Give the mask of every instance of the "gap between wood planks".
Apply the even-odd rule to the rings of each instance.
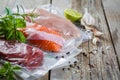
[[[48,73],[48,80],[51,80],[51,69]]]
[[[110,28],[106,15],[105,10],[103,5],[103,1],[101,0],[101,4],[103,11],[104,16],[106,21],[106,25],[108,26],[108,30],[110,35],[111,40],[114,50],[116,56],[117,54],[113,40],[112,35],[110,29]],[[116,58],[118,65],[119,71],[120,69],[120,63],[117,55]]]

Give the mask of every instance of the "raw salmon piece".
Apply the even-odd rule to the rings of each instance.
[[[24,36],[25,34],[29,43],[42,49],[46,51],[51,51],[56,52],[61,51],[59,50],[63,47],[65,40],[59,33],[53,30],[43,26],[39,25],[35,23],[30,24],[32,23],[28,24],[27,28],[22,31],[24,34]]]
[[[61,51],[59,50],[63,47],[59,45],[58,44],[51,41],[43,40],[29,40],[30,43],[37,46],[38,47],[44,50],[56,52]],[[43,47],[43,45],[44,45],[44,46]]]

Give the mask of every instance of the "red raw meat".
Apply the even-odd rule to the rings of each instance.
[[[24,67],[27,67],[29,69],[33,69],[41,65],[42,65],[43,59],[44,55],[43,57],[43,52],[39,49],[35,47],[33,47],[29,45],[23,43],[11,42],[6,41],[2,40],[0,40],[0,56],[1,58],[11,62],[13,62],[20,65]]]

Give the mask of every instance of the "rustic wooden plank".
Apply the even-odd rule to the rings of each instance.
[[[65,69],[63,72],[62,68],[53,70],[51,71],[51,75],[50,80],[72,80],[73,77],[75,80],[76,80],[74,76],[77,76],[75,75],[73,76],[72,74],[74,74],[72,71],[73,70],[68,70],[68,67],[64,67]],[[67,1],[61,0],[57,1],[59,0],[52,0],[52,5],[59,8],[62,13],[63,13],[64,9],[69,8],[71,3],[71,0],[65,0]],[[80,75],[80,74],[79,73],[79,75]],[[79,79],[79,78],[78,77],[78,79]]]
[[[4,0],[0,1],[0,13],[3,13],[4,12],[4,8],[7,7],[11,8],[11,9],[15,7],[15,5],[19,4],[23,4],[22,5],[26,7],[24,8],[33,8],[43,4],[48,4],[49,2],[49,0],[37,0],[31,1],[33,0]],[[46,75],[39,79],[37,80],[49,80],[48,77],[49,74],[46,74]],[[18,77],[17,79],[19,79]]]
[[[106,43],[104,40],[102,40],[100,45],[96,46],[97,50],[97,53],[95,54],[96,56],[95,55],[96,58],[96,62],[97,60],[96,64],[97,72],[98,76],[97,74],[98,80],[109,80],[109,77],[107,76],[106,65],[107,67],[106,62],[105,58],[106,60],[106,55],[101,52],[106,50],[103,50],[103,48],[107,47],[103,45]],[[96,1],[98,0],[95,0],[93,3],[92,8],[94,4],[95,7],[93,12],[96,12],[93,14],[97,16],[93,16],[96,18],[96,25],[99,29],[100,30],[105,34],[107,34],[104,36],[108,35],[108,31],[106,30],[107,33],[105,33],[105,31],[101,29],[101,27],[106,26],[106,28],[107,28],[106,24],[102,22],[105,22],[103,11],[102,9],[100,0]],[[106,37],[103,38],[106,39]]]
[[[79,12],[83,11],[81,10],[82,8],[82,6],[80,5],[84,4],[82,0],[72,0],[71,6],[73,9],[78,11]]]
[[[24,6],[26,9],[35,8],[38,6],[44,5],[45,4],[49,4],[50,0],[33,0],[35,1],[31,0],[16,0],[16,1],[15,5],[19,4]],[[11,1],[13,0],[9,0]]]
[[[108,39],[108,41],[104,40],[103,39],[101,46],[102,44],[102,47],[106,53],[107,54],[103,55],[99,52],[97,52],[97,53],[94,57],[92,56],[90,60],[95,60],[92,58],[96,57],[95,61],[89,61],[91,62],[94,64],[96,64],[96,68],[95,70],[91,69],[91,78],[96,80],[99,79],[97,80],[102,80],[102,78],[100,77],[104,76],[103,79],[114,80],[118,80],[119,79],[117,74],[119,70],[118,67],[117,68],[117,70],[115,66],[117,66],[118,66],[117,61],[116,59],[114,50],[110,39],[109,31],[108,31],[106,23],[104,23],[105,21],[104,15],[102,9],[100,8],[102,8],[100,4],[101,4],[100,0],[96,0],[98,1],[94,0],[94,1],[92,0],[91,1],[91,5],[93,1],[94,5],[96,5],[95,10],[99,12],[97,13],[94,12],[96,11],[91,11],[95,14],[92,15],[96,15],[94,16],[98,15],[98,20],[99,18],[98,22],[99,22],[97,26],[98,26],[98,28],[102,30],[105,34],[103,37],[104,39]],[[112,49],[108,52],[106,49],[106,47],[109,46],[107,45],[112,46]],[[106,62],[110,62],[111,65],[107,65]],[[103,73],[102,69],[105,70]],[[108,77],[105,79],[106,75]],[[104,66],[106,68],[103,68],[103,67]],[[89,10],[94,10],[92,9],[91,9]],[[101,64],[101,62],[102,60],[102,64]],[[93,47],[92,45],[91,47]],[[103,65],[103,66],[100,66],[102,65]]]
[[[4,0],[0,1],[0,14],[3,14],[4,12],[5,7],[8,5],[8,0]]]
[[[70,68],[70,70],[68,70],[68,68],[69,66],[63,68],[65,68],[64,72],[60,67],[60,69],[56,69],[51,71],[51,76],[50,80],[90,80],[90,73],[89,75],[90,71],[88,63],[89,65],[89,55],[86,56],[87,53],[88,55],[87,51],[88,53],[88,47],[85,46],[88,46],[88,43],[83,43],[85,44],[81,44],[80,48],[81,48],[85,47],[84,48],[83,52],[86,52],[84,54],[82,53],[77,56],[78,61],[77,65],[79,66],[79,69],[76,69],[76,67],[74,68]]]
[[[59,0],[52,0],[52,5],[55,6],[59,7],[62,11],[63,10],[67,8],[70,8],[71,6],[71,0],[65,0],[67,1],[61,0],[57,1]]]
[[[11,9],[15,7],[17,4],[21,4],[22,5],[26,8],[34,8],[40,5],[45,4],[47,4],[51,1],[47,0],[33,0],[35,1],[29,0],[1,0],[0,3],[0,14],[3,13],[4,13],[4,8],[7,7],[11,8]],[[48,75],[50,74],[46,74],[46,75],[42,77],[39,79],[37,80],[49,80],[49,76]],[[19,77],[16,79],[19,80],[20,79],[21,80]]]
[[[111,0],[102,0],[103,2],[104,9],[106,14],[106,17],[108,21],[108,26],[109,26],[112,38],[115,48],[116,52],[116,57],[119,58],[119,63],[120,61],[120,49],[119,51],[120,45],[119,46],[120,43],[120,36],[119,38],[120,30],[119,26],[120,24],[120,7],[119,9],[120,1],[118,0],[113,0],[115,1]]]
[[[81,75],[78,71],[76,74],[75,70],[77,70],[73,68],[72,70],[72,67],[69,71],[68,69],[67,71],[68,67],[65,67],[66,70],[64,72],[61,68],[59,69],[53,70],[51,71],[51,75],[50,80],[80,80],[80,75]],[[54,6],[59,8],[62,13],[64,10],[64,9],[72,7],[71,6],[71,0],[68,0],[64,1],[66,0],[62,0],[56,1],[58,0],[51,0],[53,1],[52,4]],[[79,64],[80,64],[80,63],[79,62]]]
[[[80,69],[81,73],[80,74],[80,80],[90,80],[90,72],[89,61],[90,57],[88,56],[90,56],[88,52],[89,52],[89,46],[88,48],[89,43],[88,42],[84,43],[81,45],[81,46],[83,50],[81,54],[81,55],[76,56],[80,59],[82,59],[78,61],[81,61]]]
[[[107,56],[109,58],[107,60],[109,61],[110,64],[108,66],[110,65],[109,69],[111,66],[112,74],[113,74],[113,78],[114,80],[119,80],[120,79],[120,71],[119,70],[120,69],[119,67],[120,66],[118,62],[118,56],[116,56],[116,54],[115,54],[116,51],[114,52],[114,46],[112,46],[112,48],[113,50],[106,50]],[[110,43],[108,43],[108,41],[105,42],[109,44],[106,44],[106,46],[111,44]],[[110,4],[111,2],[110,0],[107,4]],[[109,18],[107,18],[107,21],[109,20]],[[107,36],[106,39],[109,39]],[[108,25],[108,29],[109,29],[109,25]],[[108,14],[106,14],[106,17]],[[119,24],[119,22],[116,23]],[[118,6],[120,5],[117,4]],[[113,9],[110,8],[111,10]],[[105,3],[103,2],[103,4]],[[114,7],[114,6],[111,6]],[[109,33],[109,34],[111,34]],[[116,4],[115,4],[116,5]],[[105,8],[105,7],[104,7]],[[114,12],[114,11],[113,11]],[[112,13],[111,13],[112,14]],[[117,18],[117,17],[116,17]],[[112,19],[111,19],[112,20]],[[113,20],[114,21],[114,20]],[[106,30],[106,29],[105,30]],[[110,36],[110,35],[109,35]],[[114,35],[113,35],[114,36]]]
[[[96,24],[101,31],[104,32],[105,35],[102,37],[104,38],[101,42],[101,46],[95,46],[89,42],[89,43],[82,45],[82,46],[88,55],[86,58],[86,56],[81,54],[78,56],[80,68],[79,72],[75,74],[74,71],[74,69],[64,72],[63,73],[62,69],[53,70],[51,73],[51,80],[85,80],[119,80],[120,78],[120,72],[119,70],[117,61],[113,46],[111,40],[109,33],[108,26],[107,24],[106,26],[106,21],[102,7],[101,2],[100,0],[73,0],[74,5],[71,6],[75,7],[73,8],[81,12],[83,11],[83,7],[88,7],[91,13],[93,13],[94,17],[96,17],[97,24]],[[116,12],[119,15],[118,9],[114,11],[114,8],[112,9],[113,11],[110,10],[109,6],[113,4],[108,4],[108,0],[107,1],[103,1],[108,22],[111,32],[115,34],[115,32],[117,30],[119,30],[118,25],[119,23],[117,22],[120,21],[118,15],[116,18]],[[63,10],[71,5],[71,3],[69,3],[70,0],[66,2],[62,0],[60,2],[56,0],[54,0],[53,5],[61,8],[61,10]],[[38,2],[41,0],[34,0],[36,1],[32,3],[31,1],[29,2],[24,0],[22,3],[27,7],[25,8],[33,8],[33,5],[39,6],[37,5],[43,4]],[[115,48],[117,51],[118,54],[119,52],[119,44],[118,46],[119,41],[119,37],[117,36],[118,38],[118,40],[117,41],[113,40],[114,41],[115,47]],[[93,49],[93,48],[97,48],[98,50],[96,54],[88,54],[89,51]],[[48,80],[48,74],[43,77],[38,80]],[[102,47],[105,53],[103,54],[100,49]],[[56,75],[62,75],[60,76],[59,76],[55,79],[54,76]],[[119,1],[115,0],[116,3],[117,1],[117,6]],[[9,4],[10,3],[9,5],[14,3],[12,3],[10,0]],[[105,49],[110,46],[111,48],[109,49]],[[5,4],[7,3],[4,2],[0,2]],[[112,23],[113,20],[117,21]],[[115,5],[114,3],[114,7],[118,7]],[[0,5],[0,6],[4,7],[1,4]],[[69,6],[65,6],[68,4],[69,4]],[[110,16],[113,16],[111,20],[111,18]],[[116,34],[117,35],[118,35],[119,31]],[[114,36],[112,34],[113,38],[114,40]],[[116,45],[115,43],[116,41],[117,43]],[[45,4],[45,2],[42,3]],[[111,27],[114,26],[116,27]],[[9,0],[5,0],[7,1]],[[43,0],[45,1],[47,0]],[[6,4],[8,5],[8,3]],[[59,2],[59,6],[58,4]],[[95,9],[94,7],[95,5]],[[115,20],[114,18],[115,16]],[[26,5],[27,4],[29,5]],[[114,12],[114,15],[113,14]],[[115,38],[116,40],[116,37]]]
[[[81,61],[80,64],[81,62],[80,67],[80,80],[90,80],[90,72],[89,61],[90,57],[88,56],[90,56],[88,52],[89,52],[89,42],[85,42],[87,43],[83,43],[81,46],[81,47],[83,50],[83,54],[77,56],[79,60],[80,61]],[[87,7],[88,2],[87,4],[88,1],[87,0],[72,0],[72,5],[71,5],[73,9],[79,11],[77,12],[83,13],[83,9],[86,7]],[[82,60],[80,60],[80,59],[81,59]]]
[[[59,11],[63,12],[64,10],[64,9],[72,7],[71,6],[71,0],[58,0],[60,1],[56,0],[52,0],[52,5],[59,8],[60,10]]]
[[[89,51],[89,42],[85,42],[87,43],[83,43],[81,46],[81,47],[83,50],[83,54],[77,56],[79,60],[80,59],[82,59],[78,61],[81,61],[80,70],[80,80],[90,80],[90,68],[89,64],[90,54],[88,53]],[[85,7],[87,7],[88,3],[88,1],[86,0],[72,0],[72,8],[76,10],[81,13],[83,13]]]
[[[89,63],[90,67],[90,70],[91,74],[90,72],[91,78],[91,80],[102,80],[102,65],[104,65],[102,62],[102,55],[99,51],[98,53],[99,49],[99,47],[92,44],[91,45],[92,40],[89,45],[90,55],[90,65]],[[95,2],[97,0],[89,0],[88,5],[88,9],[89,11],[95,19],[96,23],[97,24],[95,24],[98,28],[99,26],[97,23],[98,23],[96,15],[97,15],[97,12],[96,7],[99,7],[101,5],[96,5]],[[94,48],[94,52],[93,50]]]
[[[89,55],[86,56],[82,54],[81,54],[77,56],[77,58],[79,61],[78,66],[79,64],[80,68],[75,74],[74,71],[75,73],[75,69],[72,69],[66,72],[61,72],[61,69],[57,70],[59,69],[55,70],[52,70],[51,75],[51,80],[90,80],[90,76],[89,61]],[[76,1],[72,0],[72,3],[75,3],[71,5],[72,7],[73,8],[77,10],[79,10],[79,13],[81,11],[79,7],[80,6],[76,6],[76,5],[77,1],[79,2],[77,5],[82,5],[81,4],[80,2],[81,0],[74,0]],[[60,6],[57,6],[57,3],[60,3],[57,1],[58,2],[53,2],[53,6],[54,4],[55,3],[55,6],[59,7],[62,9],[63,9],[70,7],[65,5],[70,5],[71,3],[68,4],[68,3],[64,1],[64,3],[59,5]],[[84,43],[86,44],[82,44],[81,47],[82,49],[84,46],[84,50],[82,50],[86,53],[84,54],[88,54],[88,43]],[[55,74],[57,76],[55,79]],[[84,0],[83,1],[83,3],[85,3]]]
[[[90,61],[91,79],[94,80],[118,80],[119,78],[119,71],[117,61],[114,50],[112,44],[111,40],[109,39],[111,39],[109,33],[109,31],[105,22],[106,22],[104,16],[100,0],[99,1],[95,0],[90,0],[86,3],[85,1],[86,5],[84,6],[88,7],[91,13],[95,13],[92,15],[98,15],[99,17],[98,21],[97,19],[97,24],[96,24],[100,30],[101,29],[105,34],[103,38],[106,39],[102,41],[102,48],[104,48],[104,50],[106,53],[107,54],[102,54],[102,52],[100,50],[101,46],[93,46],[90,42],[89,46],[90,44],[90,50],[94,48],[98,48],[99,52],[98,51],[95,55],[91,54],[90,55]],[[109,50],[105,50],[107,49],[105,48],[109,46],[107,45],[112,46],[111,50],[107,51]],[[106,63],[110,63],[110,65],[109,65]],[[97,11],[98,13],[95,12]],[[98,16],[93,16],[96,17]]]
[[[49,80],[49,74],[46,74],[46,75],[36,80]]]
[[[99,77],[100,75],[101,77],[101,73],[103,77],[104,75],[103,79],[104,79],[106,80],[106,78],[109,80],[118,80],[119,78],[119,70],[117,61],[113,46],[111,40],[110,35],[108,34],[110,34],[108,29],[108,25],[107,27],[105,19],[104,16],[104,14],[102,8],[101,1],[99,0],[95,0],[96,9],[95,10],[99,13],[95,13],[94,15],[98,15],[98,28],[101,29],[102,32],[104,32],[104,37],[103,35],[104,40],[103,40],[101,45],[105,53],[106,54],[102,54],[102,59],[100,56],[100,52],[96,53],[98,54],[98,58],[96,55],[97,59],[96,58],[97,63],[97,68],[99,71],[96,73],[98,73],[98,78],[99,79],[101,80],[102,78]],[[111,46],[110,50],[106,49],[108,46]],[[102,67],[101,70],[98,69],[100,69],[100,66]],[[101,66],[100,64],[102,60],[102,62]],[[110,63],[110,65],[106,64],[109,63]],[[102,70],[105,70],[104,73]]]
[[[88,51],[87,49],[86,52],[87,50],[88,56],[83,62],[84,64],[86,59],[87,61],[88,67],[85,69],[87,70],[83,69],[84,73],[86,73],[90,76],[85,75],[83,78],[83,80],[90,80],[90,79],[94,80],[98,80],[98,70],[100,71],[101,70],[100,66],[99,68],[97,68],[97,64],[96,66],[97,62],[96,60],[97,60],[96,56],[98,56],[94,54],[93,56],[93,54],[89,54],[88,52],[94,48],[95,47],[96,49],[96,46],[93,46],[91,43],[91,41],[89,41],[87,46],[88,47]],[[78,6],[78,2],[79,4],[78,0],[76,0],[76,6],[80,8],[81,8],[82,12],[84,9],[84,8],[88,8],[89,10],[93,10],[94,6],[93,7],[93,2],[90,2],[90,0],[82,0],[81,3],[82,6]],[[99,72],[99,76],[101,76],[101,72],[100,74]],[[85,49],[86,47],[84,46],[83,48]],[[83,66],[86,67],[86,65]],[[99,79],[101,80],[101,77]],[[92,6],[91,7],[91,5],[92,5]],[[77,8],[76,7],[76,9],[77,9]],[[89,60],[87,60],[87,59],[88,59]]]
[[[12,9],[14,6],[16,2],[16,0],[8,0],[8,5],[6,6]]]

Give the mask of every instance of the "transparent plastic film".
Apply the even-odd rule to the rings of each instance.
[[[28,16],[27,15],[25,19],[26,21],[26,27],[17,30],[21,31],[26,38],[26,43],[14,42],[14,40],[12,44],[10,41],[10,43],[6,40],[0,40],[0,56],[1,56],[3,60],[11,62],[12,64],[21,66],[22,69],[19,71],[14,72],[24,80],[34,80],[43,76],[50,70],[60,68],[69,65],[69,61],[71,61],[71,64],[78,60],[74,57],[77,56],[83,50],[77,47],[82,43],[91,39],[92,37],[92,32],[90,31],[84,31],[80,29],[76,26],[70,21],[66,19],[62,16],[59,14],[63,13],[57,8],[51,5],[45,5],[43,6],[38,7],[34,10],[35,9],[24,9],[26,14],[31,12],[31,10],[33,14],[37,14],[37,16],[33,18],[31,18]],[[16,9],[13,9],[13,12],[16,12]]]

